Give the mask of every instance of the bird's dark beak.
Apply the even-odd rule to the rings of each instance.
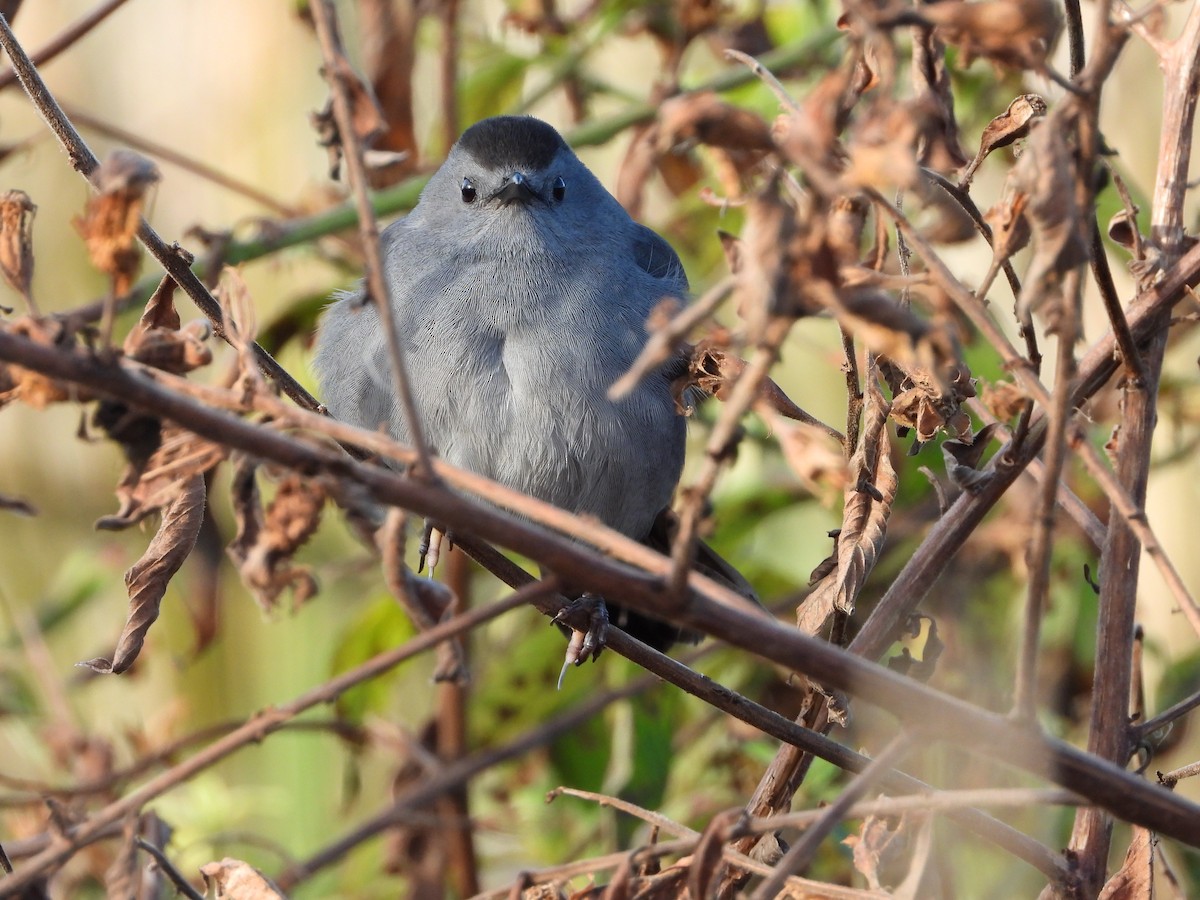
[[[527,204],[535,200],[540,201],[541,197],[530,185],[526,177],[520,172],[514,172],[505,182],[503,186],[493,195],[493,199],[506,206],[515,203]]]

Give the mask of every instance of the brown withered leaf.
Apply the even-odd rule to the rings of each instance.
[[[139,264],[136,236],[147,191],[161,178],[158,168],[148,159],[130,150],[117,149],[97,169],[92,180],[97,193],[89,199],[83,215],[74,219],[73,223],[85,242],[92,264],[113,280],[115,295],[122,295],[130,289]]]
[[[951,195],[928,180],[924,180],[915,187],[923,210],[920,222],[920,231],[927,241],[936,244],[953,244],[975,239],[978,234],[974,220]]]
[[[921,444],[930,442],[941,430],[955,437],[960,437],[970,432],[970,418],[959,406],[964,397],[955,392],[943,393],[928,379],[918,372],[914,380],[906,380],[907,387],[894,397],[891,414],[898,426],[915,431],[917,440]]]
[[[355,135],[364,149],[372,148],[387,131],[387,124],[379,103],[373,92],[345,57],[339,54],[336,58],[333,74],[345,87],[351,108],[351,119]],[[311,114],[311,122],[318,135],[318,144],[326,148],[329,160],[329,173],[332,180],[339,180],[342,151],[342,140],[334,112],[331,98],[320,111]]]
[[[844,65],[824,76],[801,102],[798,109],[778,116],[772,125],[771,132],[774,142],[784,157],[804,169],[816,167],[831,173],[841,168],[844,155],[839,139],[849,113],[860,93],[851,83],[852,71]]]
[[[856,121],[847,142],[848,163],[842,175],[848,190],[870,187],[883,191],[907,190],[916,185],[918,180],[917,145],[926,124],[932,120],[929,115],[931,108],[927,101],[913,101],[902,103],[882,99],[872,105],[865,115]]]
[[[238,568],[243,581],[264,610],[273,610],[279,596],[286,590],[292,590],[294,604],[298,607],[317,592],[317,583],[308,569],[294,564],[293,555],[311,536],[319,525],[326,495],[325,490],[317,480],[289,472],[280,482],[275,496],[264,512],[256,478],[258,463],[242,455],[235,464],[232,489],[234,510],[238,532],[226,551]]]
[[[618,171],[615,196],[624,208],[635,218],[640,218],[645,190],[651,176],[657,164],[658,152],[656,148],[657,123],[652,123],[634,128],[623,159]]]
[[[1098,896],[1098,900],[1152,900],[1154,894],[1153,858],[1157,837],[1151,830],[1135,825],[1132,829],[1131,840],[1122,866],[1106,883]]]
[[[93,417],[93,423],[121,446],[127,458],[127,465],[115,491],[121,506],[117,513],[97,520],[96,527],[102,530],[121,530],[170,505],[183,485],[212,468],[224,458],[227,452],[221,444],[208,441],[170,422],[165,423],[136,411],[119,402],[106,400],[100,403]]]
[[[955,114],[955,102],[951,76],[946,59],[945,46],[932,29],[918,29],[913,32],[912,70],[924,87],[919,93],[929,104],[931,120],[925,129],[922,144],[918,149],[918,161],[920,165],[939,171],[954,171],[969,162],[960,145],[960,131]]]
[[[211,363],[212,355],[205,342],[212,332],[207,320],[199,320],[182,329],[173,300],[176,283],[169,277],[165,277],[150,298],[140,319],[126,337],[122,348],[126,355],[144,364],[176,374],[182,374]]]
[[[1107,230],[1108,237],[1127,251],[1134,252],[1139,245],[1147,239],[1138,232],[1136,217],[1139,211],[1136,206],[1132,209],[1121,209],[1110,219]]]
[[[865,818],[857,834],[848,836],[841,843],[851,848],[854,867],[865,878],[870,889],[876,891],[884,890],[880,870],[889,868],[893,863],[899,860],[907,849],[908,815],[899,817],[869,816]]]
[[[1062,28],[1062,19],[1058,4],[1050,0],[980,0],[976,2],[953,1],[921,5],[920,16],[935,26],[939,38],[961,49],[962,66],[968,66],[978,56],[1001,65],[1021,69],[1042,70]]]
[[[25,192],[18,190],[10,190],[0,195],[0,270],[8,283],[27,303],[30,313],[36,315],[37,311],[32,298],[31,287],[34,265],[32,230],[37,207]],[[12,312],[5,307],[4,312]]]
[[[768,152],[774,148],[770,128],[766,122],[754,112],[725,102],[714,92],[706,91],[682,94],[669,99],[660,106],[655,141],[659,153],[665,153],[681,144],[702,144],[727,150]]]
[[[0,363],[0,408],[10,402],[18,400],[36,409],[45,409],[49,404],[71,400],[83,402],[91,399],[90,393],[78,386],[66,384],[14,363]],[[16,319],[4,326],[9,333],[45,346],[65,351],[73,349],[76,343],[74,334],[58,320],[36,318],[25,316]]]
[[[852,266],[859,262],[863,231],[869,206],[863,195],[840,195],[831,205],[828,218],[827,244],[836,257],[840,266]]]
[[[1057,289],[1063,274],[1087,260],[1088,244],[1075,194],[1074,166],[1062,123],[1056,116],[1042,120],[1032,131],[1025,149],[1009,177],[1013,190],[1028,197],[1022,213],[1029,221],[1033,237],[1033,251],[1029,266],[1024,276],[1018,306],[1018,317],[1041,308],[1048,297],[1060,294]],[[1046,312],[1053,329],[1057,315],[1057,304]]]
[[[703,176],[703,169],[693,158],[685,154],[674,152],[670,152],[660,156],[656,162],[658,173],[662,178],[665,185],[672,195],[677,197],[693,189]]]
[[[1024,214],[1029,200],[1028,194],[1016,188],[1010,178],[999,200],[985,212],[983,218],[990,228],[993,236],[993,254],[998,259],[1007,259],[1025,247],[1028,243],[1031,236],[1031,230]]]
[[[711,151],[714,169],[724,196],[737,199],[743,195],[747,175],[773,147],[769,125],[756,114],[724,102],[713,92],[694,92],[671,97],[662,103],[656,121],[639,134],[631,145],[622,168],[618,198],[635,198],[640,204],[641,192],[650,173],[657,167],[674,191],[686,189],[699,178],[700,168],[688,155],[693,146],[704,145]]]
[[[985,158],[995,150],[1007,146],[1027,136],[1036,121],[1044,117],[1047,111],[1047,104],[1039,94],[1025,93],[1018,96],[1011,101],[1005,112],[991,120],[982,133],[979,150],[960,178],[959,188],[968,189],[975,174]]]
[[[778,442],[785,460],[801,485],[825,506],[831,506],[837,496],[844,491],[849,478],[848,465],[840,443],[825,431],[810,425],[789,421],[768,404],[758,404],[756,409]]]
[[[129,595],[129,614],[112,659],[97,658],[78,664],[101,674],[119,674],[127,670],[137,658],[149,629],[159,615],[160,605],[168,584],[192,550],[204,518],[205,500],[204,475],[197,473],[182,481],[175,482],[172,497],[163,508],[160,526],[143,555],[126,573],[125,580]]]
[[[244,862],[227,856],[219,862],[210,862],[199,868],[205,882],[206,897],[209,890],[213,891],[213,900],[287,900],[286,895],[268,878],[255,868]]]
[[[836,547],[837,568],[823,578],[797,610],[797,625],[805,634],[820,634],[834,609],[852,615],[858,597],[881,552],[886,536],[887,525],[898,485],[898,479],[891,462],[886,426],[890,408],[874,376],[867,379],[864,401],[864,425],[859,445],[849,463],[842,524]]]
[[[900,306],[887,292],[866,288],[846,289],[836,296],[832,311],[843,328],[876,354],[886,356],[895,363],[911,366],[917,364],[918,346],[930,331],[929,325],[909,308]]]
[[[722,401],[728,400],[730,390],[747,366],[746,361],[725,349],[712,339],[705,339],[691,348],[687,370],[672,383],[672,391],[680,414],[686,414],[685,393],[693,388]],[[789,419],[828,430],[825,425],[794,403],[778,385],[769,377],[762,380],[755,403],[755,409],[765,414],[773,412]]]
[[[737,311],[746,324],[749,343],[757,343],[771,319],[777,316],[798,317],[813,314],[831,306],[831,296],[840,276],[837,257],[828,244],[825,217],[787,202],[780,196],[777,180],[773,180],[747,204],[745,225],[738,246]]]
[[[371,168],[371,187],[378,189],[394,183],[412,172],[417,162],[417,146],[413,108],[413,71],[416,58],[415,39],[423,8],[420,4],[398,4],[388,0],[364,0],[358,4],[359,28],[365,70],[385,124],[384,130],[375,143],[375,149],[393,152],[393,163]]]
[[[1013,381],[984,382],[981,400],[984,405],[998,419],[1002,421],[1010,421],[1020,415],[1024,410],[1030,399],[1027,393]]]
[[[216,292],[216,296],[221,307],[222,321],[227,339],[237,352],[239,373],[238,384],[248,407],[254,394],[269,393],[271,389],[259,367],[254,345],[258,335],[258,328],[256,308],[248,286],[240,271],[236,267],[225,266],[222,270]]]
[[[969,492],[976,491],[991,479],[990,473],[979,471],[980,463],[995,431],[1001,426],[997,423],[991,423],[983,428],[969,440],[965,437],[943,441],[942,451],[948,477],[954,485]]]
[[[687,862],[688,880],[687,897],[711,897],[717,892],[710,890],[713,878],[720,870],[727,838],[725,836],[736,815],[726,813],[712,817],[702,833],[691,855],[679,863]]]

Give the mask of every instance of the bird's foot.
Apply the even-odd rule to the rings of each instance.
[[[435,572],[439,561],[444,533],[427,519],[424,524],[421,542],[419,546],[418,572],[422,572],[427,564],[431,575]]]
[[[588,659],[596,660],[605,646],[609,619],[605,601],[598,595],[586,593],[561,610],[553,622],[570,628],[571,632],[563,666],[558,683],[560,690],[567,670],[571,665],[578,666]]]

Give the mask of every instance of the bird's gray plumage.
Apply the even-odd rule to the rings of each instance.
[[[387,278],[415,401],[429,444],[443,459],[573,512],[590,514],[632,538],[645,538],[657,514],[669,503],[684,461],[685,421],[677,412],[667,370],[649,375],[623,401],[611,402],[605,392],[633,361],[646,341],[646,318],[664,296],[683,296],[688,286],[678,256],[659,235],[634,222],[549,125],[528,117],[497,117],[468,128],[429,182],[411,213],[385,230],[382,241]],[[318,337],[315,363],[326,404],[335,417],[372,430],[383,424],[400,441],[408,437],[403,413],[393,391],[388,358],[376,311],[359,293],[343,295],[325,313]]]

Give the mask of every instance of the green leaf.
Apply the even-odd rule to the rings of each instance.
[[[414,636],[416,631],[411,622],[395,600],[389,595],[383,595],[363,608],[355,620],[350,623],[337,645],[333,658],[333,671],[338,672],[348,670],[385,650],[398,645]],[[379,712],[387,709],[394,677],[407,663],[382,676],[377,677],[353,688],[341,696],[337,703],[339,714],[354,722],[360,722],[367,712]]]

